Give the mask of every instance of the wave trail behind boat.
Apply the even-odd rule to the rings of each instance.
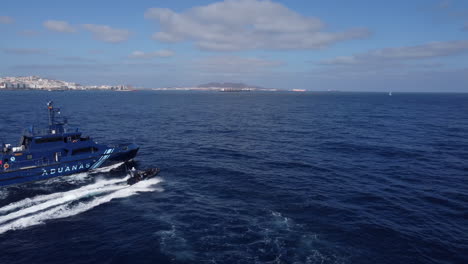
[[[127,178],[119,178],[121,179],[104,180],[73,190],[65,192],[39,196],[22,200],[0,208],[0,212],[11,212],[0,217],[0,234],[12,230],[22,229],[28,227],[41,224],[48,220],[64,218],[79,214],[115,199],[128,197],[143,192],[161,191],[161,189],[155,186],[163,180],[159,178],[155,178],[148,180],[139,182],[133,185],[121,185]],[[86,197],[90,197],[93,199],[73,203]],[[20,210],[13,212],[10,211],[20,208]]]

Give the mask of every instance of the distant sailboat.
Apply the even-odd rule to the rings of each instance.
[[[388,95],[391,96],[392,96],[392,92],[390,91]]]

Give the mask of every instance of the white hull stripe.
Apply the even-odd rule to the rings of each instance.
[[[112,149],[107,149],[104,153],[103,157],[102,155],[101,157],[91,168],[91,169],[95,169],[101,166],[103,162],[107,160],[112,152],[114,151],[114,148],[110,148]]]
[[[106,154],[107,154],[110,149],[107,149],[103,154],[98,161],[91,166],[91,169],[95,169],[99,163],[103,158],[105,155]]]

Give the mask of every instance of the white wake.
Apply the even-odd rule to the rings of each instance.
[[[9,194],[8,190],[4,189],[0,189],[0,199],[5,199]]]
[[[28,198],[10,204],[0,208],[0,226],[0,234],[12,230],[20,229],[44,223],[47,220],[63,218],[79,214],[114,199],[128,197],[136,194],[140,192],[151,192],[159,189],[154,185],[162,181],[159,177],[139,182],[130,186],[126,184],[127,177],[122,179],[102,180],[92,184],[75,189],[70,191],[37,196],[32,198]],[[84,198],[90,198],[79,202]]]
[[[116,164],[105,167],[98,168],[90,171],[78,173],[70,175],[52,178],[45,181],[46,182],[40,183],[43,185],[52,185],[57,183],[58,182],[66,182],[72,184],[77,184],[85,182],[88,179],[93,175],[97,173],[106,173],[123,165],[124,163],[125,162],[121,162]]]
[[[92,192],[106,187],[107,186],[125,182],[127,178],[123,179],[118,179],[104,180],[98,181],[92,184],[81,187],[80,188],[68,191],[36,196],[32,198],[26,198],[17,202],[12,203],[6,206],[0,208],[0,213],[2,213],[13,210],[19,208],[32,206],[38,203],[41,203],[61,198],[66,196],[70,196],[84,194],[88,194]]]
[[[93,173],[103,173],[108,172],[114,169],[119,167],[125,163],[123,162],[119,163],[118,163],[110,166],[98,168],[91,171]]]

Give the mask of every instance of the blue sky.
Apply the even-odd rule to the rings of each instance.
[[[303,0],[275,1],[248,0],[204,1],[50,1],[6,1],[0,3],[0,32],[2,39],[0,46],[0,76],[14,76],[35,75],[87,84],[127,84],[146,88],[176,86],[190,86],[213,81],[240,82],[272,88],[322,90],[334,89],[346,91],[427,91],[468,92],[468,1],[459,0],[367,1],[318,1]]]

